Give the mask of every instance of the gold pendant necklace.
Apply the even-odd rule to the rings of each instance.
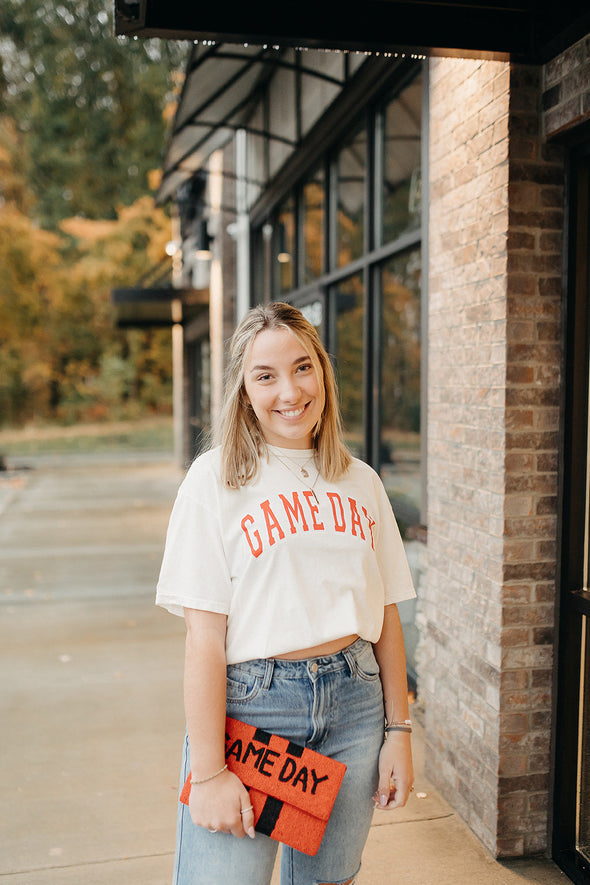
[[[301,476],[281,457],[273,450],[272,453],[283,466],[287,468],[291,474],[297,478],[301,482],[311,491],[317,503],[319,503],[315,489],[315,485],[320,475],[319,469],[311,486],[310,484],[304,481],[309,478],[309,473],[305,466],[315,460],[313,456],[301,465],[291,459],[293,464],[297,464],[297,468],[300,470]]]

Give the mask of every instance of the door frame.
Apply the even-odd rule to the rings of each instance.
[[[568,204],[566,208],[566,296],[564,300],[564,344],[562,418],[559,596],[559,629],[556,714],[555,721],[555,773],[553,803],[553,829],[552,848],[553,858],[576,885],[590,885],[590,862],[577,848],[578,792],[579,774],[583,645],[590,650],[590,632],[584,641],[584,621],[590,627],[590,599],[588,571],[589,504],[588,499],[590,308],[590,142],[575,148],[570,152],[568,174]]]

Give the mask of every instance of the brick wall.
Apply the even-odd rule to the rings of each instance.
[[[581,124],[590,122],[590,34],[570,47],[564,52],[545,65],[544,76],[543,108],[544,112],[544,131],[547,136],[563,135]]]
[[[559,353],[561,155],[546,148],[540,136],[538,73],[499,62],[445,59],[430,62],[430,233],[428,425],[428,570],[421,589],[419,670],[421,694],[425,704],[428,774],[491,851],[502,856],[540,851],[546,844],[551,710],[552,640],[554,592]]]

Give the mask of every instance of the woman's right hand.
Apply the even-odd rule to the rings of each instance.
[[[254,817],[249,794],[238,777],[228,770],[204,783],[191,785],[189,804],[190,813],[194,824],[205,828],[212,832],[226,832],[242,839],[246,835],[254,839]]]
[[[225,642],[228,616],[217,613],[185,608],[187,631],[184,679],[185,709],[192,767],[196,778],[205,780],[191,786],[189,801],[190,814],[194,823],[211,831],[230,833],[242,839],[246,834],[254,839],[254,821],[249,794],[238,777],[227,769],[219,771],[224,759],[226,712],[226,665]]]

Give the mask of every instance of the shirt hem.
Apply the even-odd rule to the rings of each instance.
[[[156,598],[156,605],[165,609],[170,613],[184,618],[184,608],[200,610],[225,615],[229,613],[227,607],[212,601],[201,599],[184,599],[170,596],[158,595]]]

